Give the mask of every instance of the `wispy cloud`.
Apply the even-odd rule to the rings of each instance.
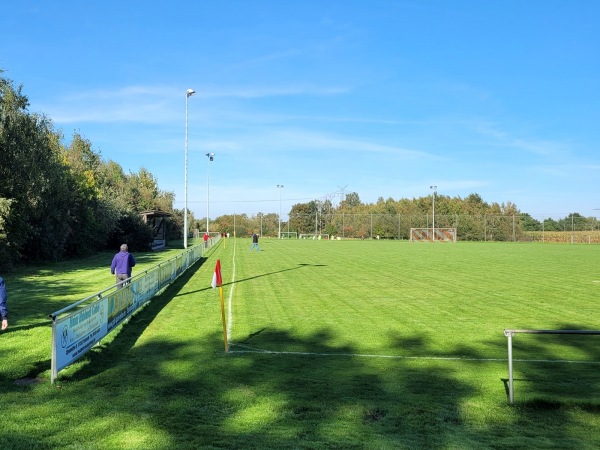
[[[360,139],[351,139],[330,133],[322,133],[309,130],[294,129],[271,131],[267,129],[249,135],[247,134],[239,136],[228,144],[230,148],[238,148],[242,147],[258,149],[262,152],[274,152],[280,155],[284,152],[289,152],[298,159],[298,151],[309,152],[321,152],[326,151],[374,154],[384,154],[401,156],[407,159],[432,160],[441,158],[431,153],[392,145],[388,145]]]
[[[471,124],[479,134],[494,139],[487,144],[500,145],[507,147],[525,151],[529,153],[544,156],[550,156],[558,154],[569,148],[563,143],[549,140],[537,139],[534,138],[528,139],[522,137],[514,136],[514,134],[503,131],[499,129],[494,125],[488,122],[476,121]]]
[[[159,86],[130,86],[115,89],[99,89],[70,92],[54,97],[49,103],[40,105],[56,123],[96,122],[101,123],[114,122],[160,123],[173,116],[175,105],[173,99],[176,90]]]
[[[167,123],[181,115],[181,100],[185,95],[185,89],[180,89],[170,86],[160,86],[130,86],[113,89],[99,89],[71,92],[57,96],[49,102],[38,106],[43,110],[57,123],[96,122],[102,123],[113,122]],[[198,87],[197,92],[198,97],[218,99],[249,99],[292,96],[332,96],[345,94],[350,89],[342,86],[282,85],[280,86]]]

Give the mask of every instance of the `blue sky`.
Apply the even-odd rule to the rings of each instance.
[[[363,202],[374,202],[379,198],[415,198],[431,195],[430,185],[436,185],[438,194],[464,197],[477,192],[486,202],[511,203],[535,217],[563,217],[574,211],[586,216],[599,216],[600,144],[600,1],[353,0],[141,1],[22,1],[4,3],[0,17],[0,66],[6,77],[22,85],[30,101],[30,111],[47,114],[69,141],[75,130],[90,140],[105,160],[112,159],[129,172],[144,167],[155,175],[161,189],[176,193],[176,208],[184,208],[185,91],[192,87],[198,94],[189,98],[188,159],[188,205],[198,219],[206,216],[207,179],[210,175],[210,217],[231,213],[279,212],[279,197],[284,215],[293,204],[329,197],[338,191],[357,192]],[[206,152],[215,152],[215,160],[209,165]]]

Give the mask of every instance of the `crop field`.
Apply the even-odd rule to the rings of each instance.
[[[600,444],[600,335],[516,335],[513,339],[515,404],[509,405],[507,393],[507,341],[503,329],[599,330],[600,246],[591,245],[520,243],[414,243],[395,241],[260,240],[261,252],[250,252],[250,239],[230,239],[219,242],[207,255],[116,332],[59,375],[56,384],[50,384],[50,322],[46,314],[106,287],[113,280],[108,271],[111,255],[102,255],[80,262],[51,264],[6,274],[11,319],[8,330],[0,335],[0,448],[305,448],[376,449],[399,448],[455,449],[508,448],[598,448]],[[218,289],[209,287],[217,258],[221,260],[228,349],[226,353]],[[178,251],[174,248],[163,254],[136,255],[144,268]]]

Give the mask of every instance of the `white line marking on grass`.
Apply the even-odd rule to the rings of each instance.
[[[428,356],[412,356],[390,355],[363,354],[355,353],[307,352],[279,351],[273,351],[254,348],[240,344],[230,343],[230,346],[247,347],[245,350],[228,350],[232,354],[258,354],[281,355],[304,356],[335,357],[379,358],[382,359],[400,359],[423,360],[471,361],[478,362],[508,362],[508,358],[479,358],[455,356],[456,357]],[[517,359],[513,358],[513,362],[548,363],[566,363],[579,364],[600,365],[600,361],[555,360],[523,359]]]

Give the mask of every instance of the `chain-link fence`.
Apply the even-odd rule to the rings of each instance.
[[[600,222],[594,218],[570,217],[557,221],[544,216],[518,215],[480,215],[442,214],[433,216],[429,214],[360,214],[337,213],[307,215],[293,214],[281,223],[281,230],[303,234],[319,234],[328,235],[333,238],[352,239],[383,239],[406,240],[410,239],[410,228],[456,228],[458,241],[547,242],[580,243],[600,243]],[[262,235],[277,237],[278,225],[276,221],[272,223],[261,222],[259,217],[245,217],[238,221],[237,232],[239,236],[251,233],[262,228]]]
[[[357,238],[410,239],[410,228],[457,228],[457,240],[468,241],[500,241],[521,242],[530,241],[577,242],[596,243],[600,242],[600,231],[596,222],[590,224],[588,219],[572,220],[570,224],[564,223],[562,230],[557,230],[558,222],[552,222],[550,229],[546,230],[547,221],[543,218],[539,220],[534,219],[537,229],[531,230],[532,218],[527,215],[438,215],[434,216],[430,215],[341,214],[322,217],[322,232],[344,238]]]

